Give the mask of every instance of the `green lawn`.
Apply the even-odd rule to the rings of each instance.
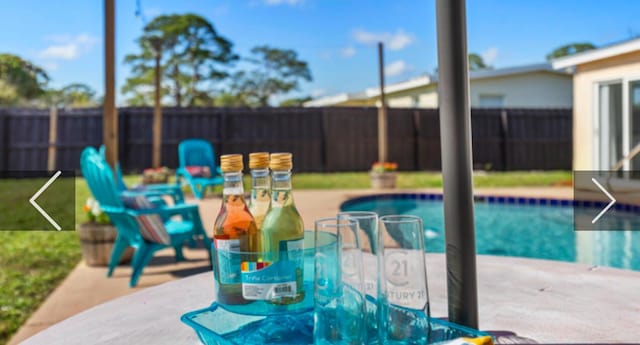
[[[32,232],[0,231],[0,344],[6,342],[9,338],[78,262],[80,258],[80,251],[76,234],[72,232]],[[556,185],[566,185],[571,182],[571,172],[560,171],[556,172],[518,172],[477,174],[474,178],[475,187],[551,186]],[[365,173],[348,173],[308,174],[294,174],[293,186],[297,189],[355,189],[370,188],[369,176]],[[398,188],[416,188],[439,187],[443,184],[440,173],[410,172],[398,174]],[[84,221],[81,207],[90,194],[83,179],[76,179],[76,222]],[[131,185],[139,181],[139,176],[126,176],[126,182]],[[218,186],[216,193],[222,191]],[[249,187],[248,180],[245,186]]]

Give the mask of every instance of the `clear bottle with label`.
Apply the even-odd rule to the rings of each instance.
[[[214,273],[217,284],[217,301],[222,304],[242,304],[250,302],[242,297],[241,270],[242,261],[246,259],[240,253],[250,252],[252,247],[259,246],[260,238],[255,221],[245,202],[242,175],[243,166],[242,155],[238,154],[221,156],[221,169],[223,173],[224,184],[223,189],[223,201],[214,226],[214,244],[216,251],[214,259]]]
[[[263,242],[263,258],[266,269],[256,272],[255,284],[249,289],[243,276],[243,289],[254,292],[253,299],[261,299],[273,304],[290,304],[299,302],[304,299],[303,276],[304,261],[303,250],[304,228],[302,219],[296,208],[291,191],[292,154],[288,153],[273,153],[270,157],[270,166],[272,173],[271,196],[271,208],[265,216],[262,225],[261,231]],[[245,294],[245,298],[251,297]]]
[[[260,230],[265,216],[269,211],[271,203],[269,165],[269,153],[265,152],[257,152],[249,154],[249,166],[251,170],[251,197],[249,205],[249,209],[255,220],[258,228]],[[257,252],[262,250],[262,248],[251,249]]]

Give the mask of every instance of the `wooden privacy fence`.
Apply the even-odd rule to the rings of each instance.
[[[163,112],[162,145],[162,164],[169,167],[178,166],[177,147],[179,142],[188,138],[204,138],[213,144],[217,154],[234,153],[247,154],[254,151],[291,151],[294,155],[294,171],[306,172],[366,171],[377,158],[377,112],[375,108],[330,107],[326,108],[165,108]],[[472,126],[474,167],[478,169],[501,170],[570,170],[572,162],[572,109],[479,109],[472,109]],[[50,110],[36,109],[0,108],[0,170],[46,170],[51,147],[55,149],[53,166],[57,169],[79,169],[80,151],[88,145],[97,146],[102,142],[102,109],[57,110],[57,129],[50,134]],[[398,163],[401,170],[439,170],[441,165],[438,109],[403,109],[391,108],[388,115],[389,159]],[[119,108],[119,157],[123,170],[127,172],[139,171],[152,165],[152,108]],[[54,143],[48,143],[51,136],[57,139]],[[457,154],[451,150],[444,150],[449,154]]]

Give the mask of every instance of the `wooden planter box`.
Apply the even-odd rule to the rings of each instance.
[[[373,189],[392,189],[396,187],[397,174],[394,172],[370,172],[371,185]]]
[[[82,250],[82,254],[85,261],[88,266],[108,266],[112,250],[117,234],[117,229],[112,225],[105,225],[93,223],[84,223],[79,225],[78,233]],[[130,261],[134,252],[133,248],[129,247],[124,252],[119,263],[126,263]]]

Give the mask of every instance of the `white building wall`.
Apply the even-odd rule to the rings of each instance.
[[[470,81],[470,99],[472,108],[480,106],[480,99],[481,95],[495,96],[502,95],[504,100],[503,107],[546,108],[550,108],[559,107],[568,108],[572,107],[572,75],[563,75],[546,72],[536,72],[516,75],[483,79],[478,79]]]
[[[470,80],[470,101],[472,107],[481,107],[480,99],[482,95],[493,96],[503,96],[504,107],[543,108],[572,108],[572,76],[546,72],[542,71],[517,75]],[[418,101],[418,107],[425,108],[434,108],[438,107],[437,85],[433,84],[426,87],[418,88],[411,90],[387,94],[387,103],[390,107],[411,108],[416,106],[415,102]]]
[[[533,72],[475,79],[470,81],[470,102],[472,107],[478,107],[482,106],[480,99],[484,95],[492,97],[494,101],[501,95],[504,107],[541,108],[572,108],[573,86],[572,75],[541,71]],[[399,108],[438,108],[438,86],[436,82],[428,85],[407,90],[386,93],[387,106]],[[330,104],[336,106],[379,106],[379,96],[374,97],[347,101]]]

